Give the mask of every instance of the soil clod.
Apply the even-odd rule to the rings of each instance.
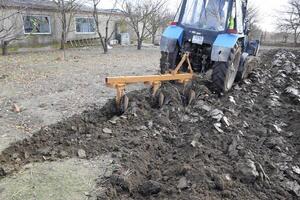
[[[143,195],[144,196],[148,196],[152,195],[157,194],[161,191],[162,185],[158,182],[150,180],[151,181],[147,181],[140,185],[138,188],[139,193]]]
[[[178,183],[177,188],[181,190],[189,188],[188,187],[188,183],[186,177],[182,177],[182,179],[181,177]]]
[[[81,158],[86,158],[86,153],[83,149],[79,149],[78,152],[78,157]]]

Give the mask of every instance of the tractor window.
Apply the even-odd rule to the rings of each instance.
[[[236,17],[237,21],[236,19],[237,23],[237,29],[238,33],[243,33],[244,28],[243,27],[243,17],[244,19],[243,12],[243,5],[241,0],[236,0],[236,13],[237,19]]]
[[[225,29],[228,10],[228,0],[187,0],[186,6],[184,14],[182,21],[182,24],[188,26],[192,28],[202,29],[216,31],[222,31]]]
[[[181,1],[180,5],[176,13],[175,17],[174,22],[178,22],[180,17],[180,13],[182,6],[183,1]]]

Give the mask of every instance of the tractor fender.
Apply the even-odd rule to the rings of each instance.
[[[251,40],[253,41],[249,41],[247,45],[246,51],[249,55],[256,56],[257,56],[260,49],[260,41],[258,40]]]
[[[249,55],[247,52],[244,52],[241,57],[240,63],[239,67],[238,72],[242,73],[242,72],[244,69],[244,65],[246,60]]]
[[[161,51],[171,53],[175,51],[177,44],[181,47],[182,45],[184,29],[178,26],[176,26],[172,25],[172,26],[167,27],[165,31],[163,32],[160,43],[160,49]]]
[[[233,34],[222,34],[218,35],[212,46],[211,59],[212,61],[221,62],[227,62],[232,48],[234,48],[234,47],[240,38],[244,37],[243,35]]]

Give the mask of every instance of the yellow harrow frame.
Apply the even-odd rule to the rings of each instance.
[[[163,81],[176,81],[180,83],[185,84],[189,83],[193,78],[193,72],[189,57],[189,53],[184,53],[181,60],[178,64],[175,69],[170,71],[169,73],[157,75],[130,76],[107,77],[105,80],[106,81],[106,85],[109,87],[115,88],[117,91],[116,100],[116,104],[119,110],[121,106],[123,106],[123,110],[126,110],[128,106],[128,98],[125,94],[125,89],[127,84],[143,83],[147,85],[151,85],[152,87],[152,97],[155,97],[157,94],[157,92],[161,85]],[[188,72],[186,73],[180,73],[180,69],[183,65],[186,61],[188,65]]]

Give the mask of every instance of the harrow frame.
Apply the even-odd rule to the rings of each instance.
[[[152,89],[152,94],[151,94],[153,98],[157,95],[157,92],[161,85],[163,81],[176,81],[185,85],[190,82],[193,78],[194,76],[192,68],[189,57],[191,55],[187,52],[182,55],[182,58],[174,70],[169,71],[169,73],[156,75],[129,76],[127,76],[107,77],[105,80],[107,86],[110,87],[114,88],[117,90],[116,97],[116,105],[119,111],[122,105],[124,110],[126,110],[128,106],[128,98],[125,94],[125,89],[128,84],[130,84],[143,83],[147,85],[151,85]],[[187,63],[188,70],[189,71],[185,73],[181,73],[180,70],[185,62]],[[122,100],[125,96],[127,98],[126,99],[123,103]]]

